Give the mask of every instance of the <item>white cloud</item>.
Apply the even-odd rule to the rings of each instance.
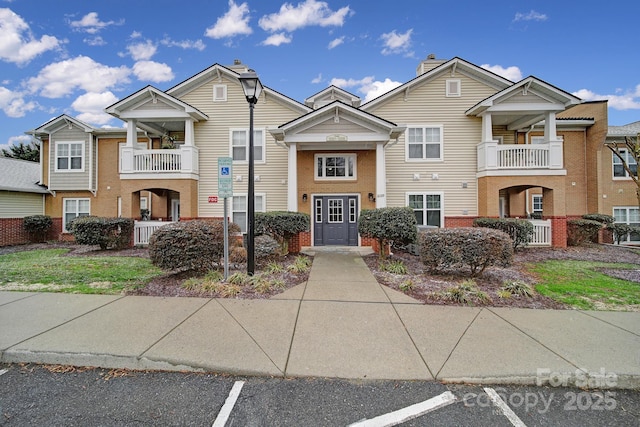
[[[100,21],[97,12],[90,12],[79,20],[75,21],[70,21],[69,24],[72,28],[78,31],[85,32],[90,34],[94,34],[109,26],[114,25],[120,25],[124,24],[124,18],[117,22],[115,21]]]
[[[398,34],[395,29],[391,32],[382,34],[380,38],[384,41],[384,47],[381,53],[385,55],[407,53],[411,54],[408,49],[411,47],[411,35],[414,29],[410,29],[404,33]]]
[[[517,22],[520,21],[546,21],[548,18],[546,14],[543,14],[532,10],[527,13],[522,13],[518,12],[515,16],[513,21]]]
[[[39,40],[34,37],[25,21],[11,10],[7,8],[0,8],[0,59],[20,65],[28,63],[37,56],[47,51],[59,48],[64,41],[62,41],[53,36],[44,35]]]
[[[582,89],[572,94],[586,101],[601,100],[608,100],[608,106],[617,110],[623,110],[640,109],[640,84],[636,86],[635,90],[628,91],[620,95],[599,95],[587,89]]]
[[[262,45],[279,46],[282,44],[286,44],[291,43],[292,39],[292,36],[290,36],[285,33],[278,33],[270,36],[261,43]]]
[[[93,93],[95,92],[86,93],[80,96],[72,103],[71,107],[80,113],[77,118],[83,122],[98,125],[104,125],[113,119],[112,115],[107,114],[103,111],[104,107],[114,103],[119,99],[110,91],[99,93]]]
[[[344,37],[340,37],[333,40],[329,43],[328,48],[330,50],[344,43],[345,37],[343,36]]]
[[[246,2],[238,6],[233,0],[229,0],[229,10],[223,16],[219,17],[214,25],[206,29],[205,36],[215,39],[228,38],[240,35],[248,35],[252,33],[252,29],[249,25],[250,16],[249,15],[249,8]]]
[[[153,61],[139,61],[134,64],[133,71],[134,75],[140,80],[142,81],[163,82],[172,80],[175,77],[170,66],[164,63],[160,63]]]
[[[516,66],[512,66],[505,68],[500,65],[496,65],[482,64],[481,68],[485,69],[494,73],[509,80],[516,82],[522,80],[522,74],[520,69]]]
[[[83,43],[84,42],[90,46],[103,46],[107,44],[105,40],[100,36],[94,36],[96,37],[87,38],[83,39]]]
[[[98,63],[86,56],[79,56],[75,58],[51,64],[43,68],[38,75],[27,80],[26,84],[30,91],[48,98],[58,98],[68,95],[78,88],[88,92],[102,92],[109,88],[118,86],[129,82],[130,69],[124,66],[116,67],[111,67]]]
[[[403,83],[395,81],[393,81],[387,78],[383,81],[376,81],[372,75],[359,80],[353,79],[345,79],[335,78],[331,80],[330,84],[344,89],[351,88],[356,88],[357,91],[365,95],[364,102],[366,102],[378,97],[399,86]]]
[[[342,8],[334,12],[329,8],[328,3],[322,1],[312,0],[306,0],[294,7],[291,3],[284,3],[280,8],[279,12],[263,16],[259,21],[259,25],[264,31],[275,32],[285,30],[290,32],[308,26],[319,26],[323,27],[332,26],[342,26],[346,18],[352,11],[348,6]]]
[[[321,72],[318,76],[311,80],[312,85],[313,84],[317,84],[322,83],[323,80]]]
[[[22,93],[13,91],[3,87],[0,87],[0,107],[8,117],[16,118],[23,117],[26,113],[35,109],[37,105],[33,102],[25,102],[24,98]]]
[[[150,40],[145,40],[147,41],[132,44],[127,46],[127,50],[131,56],[135,61],[142,61],[151,59],[157,51],[157,46]]]
[[[190,40],[175,41],[169,38],[170,37],[166,37],[160,41],[161,44],[168,47],[178,47],[184,49],[195,49],[199,51],[203,51],[207,46],[199,39],[194,41]]]

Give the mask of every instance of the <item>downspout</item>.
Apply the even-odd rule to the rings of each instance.
[[[90,153],[89,158],[91,162],[89,169],[89,190],[95,198],[97,196],[98,180],[98,176],[97,169],[98,161],[97,156],[98,151],[97,149],[98,139],[95,135],[91,134],[90,141],[90,147],[89,149]],[[96,146],[95,153],[96,158],[95,161],[95,186],[91,189],[91,182],[93,181],[94,165],[94,161],[93,157],[94,151],[94,145]]]
[[[525,189],[525,212],[528,219],[531,215],[530,210],[530,198],[529,189]],[[533,123],[525,133],[525,145],[530,143],[529,142],[529,134],[533,131],[534,127]]]

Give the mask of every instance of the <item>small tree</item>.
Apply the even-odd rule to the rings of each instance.
[[[640,162],[640,148],[639,137],[636,136],[635,141],[630,137],[625,137],[625,141],[623,145],[615,141],[604,143],[620,160],[624,169],[629,177],[633,180],[636,185],[636,193],[638,205],[640,208],[640,180],[638,179],[637,166]],[[625,156],[623,156],[622,150],[626,150],[632,157],[635,161],[636,165],[636,170],[632,170],[630,165]]]
[[[21,142],[17,145],[14,144],[9,146],[9,149],[2,149],[2,156],[6,157],[11,158],[36,162],[40,162],[40,147],[39,143],[35,141],[30,141],[32,142],[26,144],[23,142]]]
[[[384,259],[386,256],[385,249],[388,243],[395,242],[402,244],[407,244],[415,242],[417,238],[416,221],[414,213],[412,209],[408,207],[400,208],[382,208],[362,211],[359,219],[358,230],[361,236],[377,239],[380,258]]]

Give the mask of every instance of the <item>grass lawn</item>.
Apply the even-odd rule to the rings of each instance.
[[[163,272],[152,264],[148,259],[136,257],[89,256],[71,257],[63,256],[69,249],[46,249],[12,253],[0,256],[0,290],[48,291],[90,294],[94,293],[105,294],[118,294],[125,289],[130,289],[145,285],[154,277]]]
[[[550,260],[541,263],[528,265],[529,270],[537,274],[540,281],[535,287],[538,292],[559,301],[580,309],[615,309],[625,309],[625,306],[640,304],[640,284],[612,277],[599,272],[599,268],[632,269],[638,269],[638,265],[628,264],[618,264],[584,261]]]

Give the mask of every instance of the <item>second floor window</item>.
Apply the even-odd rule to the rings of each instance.
[[[231,156],[234,162],[248,162],[249,158],[248,154],[249,140],[249,131],[246,129],[237,129],[231,131]],[[254,128],[254,162],[263,163],[265,162],[265,154],[264,133],[262,129],[256,130]]]
[[[56,142],[56,163],[55,167],[56,171],[84,171],[83,160],[84,142]]]
[[[614,178],[628,178],[629,175],[624,168],[622,160],[616,155],[612,153],[613,159],[613,174]],[[633,156],[625,149],[621,149],[620,152],[626,163],[633,174],[637,176],[637,163]]]
[[[356,179],[356,154],[328,154],[326,155],[315,155],[316,160],[315,175],[316,179],[339,180],[352,180]]]
[[[443,126],[430,126],[428,127],[408,127],[406,134],[406,146],[407,160],[411,161],[428,160],[442,160]]]

